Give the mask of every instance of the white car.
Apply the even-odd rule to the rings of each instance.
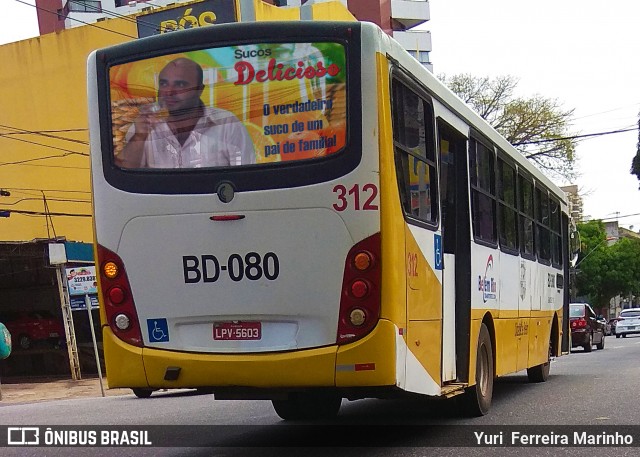
[[[616,338],[625,337],[629,334],[640,334],[640,308],[633,308],[629,309],[622,310],[618,318],[618,321],[616,325],[616,331],[615,329]]]

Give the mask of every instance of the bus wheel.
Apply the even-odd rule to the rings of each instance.
[[[136,397],[141,398],[149,398],[151,395],[153,391],[152,389],[140,388],[133,388],[132,390]]]
[[[285,420],[306,420],[329,419],[334,418],[338,413],[341,405],[342,397],[333,394],[317,393],[291,393],[287,399],[283,400],[272,400],[273,406],[278,416]]]
[[[549,376],[550,370],[550,362],[552,355],[552,346],[550,341],[549,347],[548,360],[544,363],[527,369],[527,373],[529,382],[533,382],[537,383],[542,382],[546,382]]]
[[[478,341],[476,357],[476,373],[475,378],[476,384],[467,390],[465,394],[464,403],[466,411],[470,416],[482,416],[487,414],[491,405],[494,378],[493,373],[493,356],[491,338],[488,330],[484,322],[481,326]]]

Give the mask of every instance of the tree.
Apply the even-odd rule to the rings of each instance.
[[[608,246],[604,224],[600,221],[591,221],[586,223],[578,225],[582,247],[582,251],[576,266],[578,294],[582,296],[588,296],[591,304],[598,308],[607,308],[611,299],[617,295],[640,294],[640,240],[623,238]]]
[[[486,77],[475,77],[468,74],[450,76],[439,75],[440,79],[457,95],[500,133],[526,157],[530,159],[540,168],[570,181],[575,177],[575,141],[569,131],[569,122],[575,110],[563,110],[558,101],[537,95],[527,98],[513,96],[518,80],[511,76],[499,76],[493,79]]]
[[[638,127],[639,132],[638,134],[638,138],[637,149],[635,157],[632,159],[632,163],[630,173],[634,175],[636,175],[637,179],[640,180],[640,114],[639,112]]]

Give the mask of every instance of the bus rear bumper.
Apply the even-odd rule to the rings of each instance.
[[[140,348],[124,343],[114,335],[108,327],[104,328],[103,339],[109,387],[137,387],[158,389],[173,388],[210,388],[231,394],[235,391],[248,393],[274,389],[337,388],[395,386],[396,370],[395,326],[387,321],[380,321],[377,327],[362,340],[343,346],[334,346],[278,353],[229,354],[191,353],[170,351],[148,348]]]

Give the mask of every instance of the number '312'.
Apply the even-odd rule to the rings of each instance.
[[[333,191],[337,197],[337,202],[332,205],[336,211],[344,211],[348,209],[352,206],[354,210],[378,210],[378,205],[373,203],[377,196],[378,190],[375,184],[367,183],[360,188],[360,184],[355,184],[349,190],[343,185],[339,184],[333,187]],[[362,200],[364,200],[364,204],[360,205]]]

